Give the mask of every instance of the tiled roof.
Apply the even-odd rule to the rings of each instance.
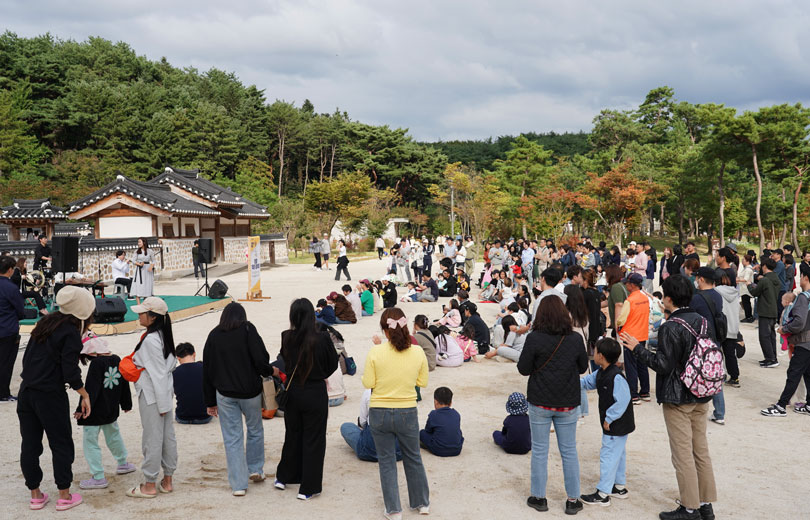
[[[88,222],[78,222],[76,223],[57,223],[54,227],[54,236],[85,236],[92,232]]]
[[[119,174],[115,180],[92,194],[71,203],[69,210],[72,213],[101,200],[117,192],[123,193],[152,206],[179,215],[212,216],[219,215],[219,211],[180,196],[172,192],[168,186],[163,185],[152,182],[141,182],[126,178]]]
[[[127,238],[99,239],[84,237],[80,239],[78,248],[80,252],[114,251],[120,249],[131,249],[137,247],[138,238]],[[15,256],[29,254],[33,254],[38,242],[29,240],[30,241],[0,241],[0,251]],[[150,248],[157,251],[159,248],[157,237],[146,238]]]
[[[64,208],[53,206],[48,198],[31,200],[13,199],[12,205],[0,208],[0,221],[35,219],[40,219],[63,220],[67,218]]]
[[[240,195],[226,187],[221,186],[201,176],[198,169],[192,170],[183,170],[169,166],[161,174],[150,182],[163,184],[168,183],[173,184],[210,201],[214,202],[221,206],[232,208],[240,208],[247,205],[253,206],[241,215],[248,216],[269,216],[266,212],[266,208],[254,202],[244,198]]]

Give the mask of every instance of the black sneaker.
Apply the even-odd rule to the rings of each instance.
[[[801,414],[810,415],[810,406],[806,404],[799,406],[794,406],[794,412],[797,413]]]
[[[548,511],[547,498],[541,498],[530,496],[527,500],[527,505],[539,511],[543,512]]]
[[[18,399],[14,396],[8,396],[0,398],[0,402],[16,402],[17,400]]]
[[[649,402],[651,401],[651,397],[649,393],[645,394],[640,394],[640,399],[645,402]]]
[[[771,361],[767,359],[764,359],[759,361],[759,365],[762,366],[769,363]]]
[[[565,514],[570,515],[575,515],[584,508],[583,503],[578,499],[574,501],[566,500],[565,510]]]
[[[774,368],[779,366],[780,364],[777,360],[773,360],[761,365],[761,367],[766,368]]]
[[[699,512],[702,520],[715,520],[715,516],[713,510],[712,503],[702,505],[699,509]]]
[[[610,497],[608,496],[602,497],[598,490],[592,494],[586,495],[582,495],[580,498],[583,504],[590,505],[599,505],[605,507],[610,505]]]
[[[775,404],[765,409],[761,409],[761,415],[769,417],[786,417],[786,411],[783,407],[778,404]]]
[[[659,520],[702,520],[701,514],[699,510],[694,510],[690,512],[683,506],[679,506],[677,509],[672,511],[659,513]]]
[[[741,386],[740,383],[739,378],[732,378],[734,379],[729,379],[725,384],[735,388],[739,388]]]
[[[615,498],[624,499],[628,498],[629,492],[627,488],[619,489],[614,485],[610,494],[610,496]]]

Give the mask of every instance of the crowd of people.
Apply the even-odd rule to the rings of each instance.
[[[660,258],[651,244],[631,242],[626,252],[585,239],[558,247],[548,239],[485,242],[478,267],[478,250],[471,238],[400,239],[388,252],[377,245],[381,260],[389,256],[388,274],[378,281],[363,279],[353,287],[347,284],[314,303],[302,298],[292,302],[278,357],[272,361],[262,338],[239,303],[228,303],[204,345],[202,363],[189,343],[175,344],[167,306],[159,297],[148,297],[133,308],[146,330],[130,356],[120,359],[89,329],[95,304],[89,292],[68,286],[57,294],[58,310],[39,320],[26,347],[17,405],[22,436],[21,463],[32,509],[44,508],[50,497],[40,490],[42,437],[48,434],[61,510],[81,504],[81,495],[71,492],[73,450],[67,385],[80,395],[73,417],[83,426],[83,447],[92,478],[80,482],[81,489],[107,488],[97,436],[101,431],[122,475],[134,471],[116,423],[119,412],[133,409],[128,381],[133,382],[143,430],[142,483],[126,491],[129,497],[149,499],[172,491],[178,453],[173,423],[202,424],[218,416],[226,454],[229,483],[234,496],[245,496],[250,482],[265,481],[263,411],[273,405],[284,415],[285,439],[273,486],[280,490],[298,484],[298,499],[309,500],[322,492],[328,408],[341,405],[346,394],[341,378],[352,366],[339,331],[368,317],[378,319],[381,334],[373,336],[362,374],[363,393],[357,422],[341,424],[340,433],[360,460],[377,462],[386,518],[401,518],[396,461],[403,460],[410,508],[426,515],[431,507],[421,448],[443,458],[460,455],[464,441],[460,415],[453,407],[453,390],[444,386],[434,389],[434,407],[421,430],[416,405],[432,370],[491,359],[516,363],[517,371],[528,378],[525,392],[505,392],[507,416],[491,438],[506,454],[531,454],[531,488],[527,506],[546,512],[550,433],[554,431],[563,465],[567,515],[629,497],[626,441],[636,429],[633,409],[655,398],[662,408],[680,495],[677,509],[660,513],[661,520],[712,519],[717,494],[707,436],[707,423],[726,424],[724,387],[741,387],[739,360],[746,351],[739,324],[757,322],[763,369],[778,367],[782,353],[790,358],[785,387],[777,402],[761,410],[764,417],[785,417],[792,400],[795,413],[810,415],[805,392],[810,379],[810,253],[805,253],[797,270],[790,247],[740,255],[733,244],[718,249],[702,264],[693,243],[665,249]],[[600,476],[589,494],[580,489],[577,428],[589,414],[588,393],[596,391],[602,442],[599,452]],[[22,293],[10,280],[17,262],[0,256],[0,316],[21,315]],[[0,321],[0,342],[4,362],[20,340],[16,320]],[[419,311],[419,302],[437,302],[442,297],[450,298],[435,317]],[[478,306],[492,306],[498,310],[494,323],[485,324]],[[319,244],[317,269],[328,269],[328,252]],[[0,381],[0,398],[10,399],[9,374]],[[267,384],[282,391],[268,400]],[[80,363],[90,363],[84,382],[81,377]]]

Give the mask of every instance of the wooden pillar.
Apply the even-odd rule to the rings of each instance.
[[[94,236],[96,239],[101,238],[100,235],[100,220],[97,216],[94,220]]]
[[[154,237],[158,237],[157,217],[156,216],[152,216],[152,234]]]
[[[216,217],[215,222],[215,235],[214,242],[216,250],[216,257],[217,261],[224,257],[223,254],[224,245],[222,242],[220,234],[220,217]]]

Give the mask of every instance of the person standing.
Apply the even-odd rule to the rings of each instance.
[[[84,387],[79,366],[79,355],[82,349],[81,333],[85,322],[95,311],[95,300],[89,291],[73,286],[66,286],[55,296],[59,310],[41,319],[33,330],[23,358],[20,390],[17,405],[21,440],[20,464],[26,485],[31,492],[29,508],[35,510],[43,509],[50,499],[40,488],[43,473],[38,460],[43,452],[42,435],[46,433],[52,454],[54,476],[59,495],[56,505],[57,510],[68,510],[82,503],[82,495],[70,493],[70,486],[73,480],[72,465],[75,453],[72,435],[71,412],[66,385],[73,389],[81,396],[79,417],[86,418],[91,414],[91,404],[89,395]]]
[[[153,296],[154,276],[154,265],[155,260],[153,250],[149,248],[147,239],[142,237],[138,239],[138,247],[134,259],[135,271],[130,294],[136,297],[136,304],[140,305],[141,299]]]
[[[255,326],[248,321],[244,307],[236,302],[231,302],[223,310],[219,324],[209,334],[203,350],[203,392],[208,414],[219,419],[226,455],[229,482],[234,496],[244,496],[248,487],[248,481],[259,482],[264,481],[264,433],[261,414],[262,378],[277,374],[278,369],[270,365],[268,352]],[[247,434],[243,437],[243,415]]]
[[[19,328],[19,321],[24,318],[24,301],[19,288],[10,279],[15,267],[14,259],[9,256],[0,256],[0,402],[13,402],[17,400],[10,392],[10,383],[14,366],[18,354],[20,341]]]
[[[127,260],[124,250],[118,250],[116,253],[116,257],[111,263],[113,283],[116,285],[122,285],[126,287],[128,297],[131,290],[132,283],[132,279],[129,277],[131,268],[131,261]],[[197,265],[195,262],[195,278],[196,276]],[[193,249],[192,247],[192,256],[194,256]]]
[[[309,245],[309,252],[314,255],[315,261],[313,265],[313,269],[317,271],[322,270],[321,255],[321,243],[314,235]]]
[[[679,490],[679,507],[672,511],[661,512],[658,517],[662,520],[697,520],[714,518],[712,502],[716,501],[717,493],[706,430],[710,397],[698,398],[686,386],[680,378],[684,363],[695,344],[695,337],[680,321],[686,322],[693,330],[700,330],[704,318],[688,307],[694,291],[692,282],[678,274],[666,278],[662,286],[664,308],[671,313],[669,318],[659,329],[657,350],[652,352],[627,333],[621,334],[621,340],[634,357],[642,361],[656,372],[656,398],[663,408],[663,413]]]
[[[328,234],[324,233],[320,246],[323,263],[326,270],[330,270],[329,263],[329,256],[331,252],[331,246]]]
[[[338,356],[330,336],[316,324],[314,308],[308,299],[300,298],[291,303],[289,316],[290,328],[281,334],[281,354],[287,379],[288,399],[284,415],[285,437],[280,461],[276,470],[275,487],[282,490],[289,484],[300,483],[297,499],[308,500],[320,494],[322,489],[323,465],[326,448],[326,433],[328,410],[328,395],[325,381],[338,367]]]
[[[741,298],[741,302],[744,313],[744,317],[740,323],[753,323],[754,319],[752,309],[752,296],[748,290],[748,285],[753,283],[754,279],[754,272],[752,267],[753,259],[751,255],[746,254],[741,257],[741,265],[736,279],[737,285]],[[806,272],[810,275],[810,268]]]
[[[38,238],[39,244],[35,247],[33,267],[34,270],[43,270],[47,268],[49,263],[52,261],[52,255],[51,248],[48,244],[47,236],[43,233]]]
[[[176,365],[175,348],[171,321],[166,303],[160,298],[152,296],[147,298],[140,304],[134,306],[130,309],[138,314],[139,322],[146,330],[135,348],[132,360],[135,365],[144,368],[134,385],[138,400],[142,431],[143,462],[142,466],[145,482],[127,491],[126,496],[137,498],[154,498],[159,492],[168,493],[173,491],[173,474],[177,466],[177,446],[174,428],[173,371]],[[156,483],[162,467],[164,476],[160,483]]]
[[[774,270],[777,263],[770,257],[763,255],[760,267],[762,275],[757,280],[755,284],[749,284],[748,289],[750,295],[757,298],[758,334],[760,345],[764,358],[760,363],[760,367],[773,368],[779,366],[776,354],[776,336],[774,327],[779,316],[777,309],[778,294],[783,286]]]
[[[397,479],[396,448],[397,442],[402,453],[409,498],[409,506],[423,514],[429,514],[429,487],[419,448],[419,423],[416,402],[417,395],[416,387],[425,388],[428,382],[428,363],[423,350],[417,345],[412,344],[405,315],[398,307],[384,310],[380,320],[380,326],[388,341],[384,342],[376,334],[373,338],[374,345],[368,353],[362,380],[364,386],[372,390],[369,412],[369,423],[377,452],[381,485],[385,507],[384,516],[390,520],[402,519],[402,510]]]
[[[526,275],[529,287],[533,287],[533,281],[534,271],[533,264],[535,259],[536,253],[527,240],[523,244],[523,249],[521,252],[521,259],[522,263],[521,268],[523,273]]]
[[[400,273],[404,272],[407,276],[408,281],[412,282],[412,274],[411,276],[409,261],[411,249],[406,238],[401,238],[400,246],[396,254],[396,263],[398,267],[398,272]]]
[[[472,238],[469,234],[466,238],[466,243],[463,245],[466,249],[465,266],[465,271],[468,275],[472,276],[475,266],[476,256],[477,252],[475,247],[475,243]]]
[[[629,333],[644,347],[649,336],[649,315],[650,311],[648,298],[641,290],[643,283],[643,276],[637,273],[632,273],[625,281],[625,286],[628,293],[626,300],[623,302],[620,314],[615,318],[618,326],[617,333]],[[630,355],[628,350],[625,354],[625,369],[630,390],[633,404],[641,404],[641,401],[650,401],[650,383],[648,369],[644,362]]]
[[[546,491],[548,475],[547,470],[550,428],[553,423],[562,460],[566,494],[568,498],[565,505],[566,514],[574,515],[583,508],[580,498],[580,476],[576,442],[577,421],[580,415],[581,395],[579,376],[587,370],[588,360],[582,337],[573,330],[570,314],[560,298],[542,298],[532,325],[532,332],[527,336],[517,364],[519,373],[528,377],[527,392],[532,441],[531,470],[531,494],[527,501],[527,505],[539,511],[548,511]]]
[[[346,252],[346,247],[345,242],[342,238],[337,245],[339,245],[338,254],[336,274],[335,279],[336,281],[340,280],[341,271],[345,274],[346,280],[350,281],[351,279],[350,275],[347,268],[349,261]]]
[[[194,270],[194,274],[195,278],[199,278],[199,276],[205,277],[205,268],[200,248],[200,244],[199,240],[194,240],[192,249],[191,251]]]
[[[422,274],[428,274],[430,277],[432,266],[433,260],[434,246],[432,242],[425,239],[423,241],[423,261]],[[419,282],[418,278],[416,281]]]
[[[377,237],[375,244],[378,254],[378,259],[382,260],[382,259],[384,252],[385,246],[385,242],[382,237]]]

